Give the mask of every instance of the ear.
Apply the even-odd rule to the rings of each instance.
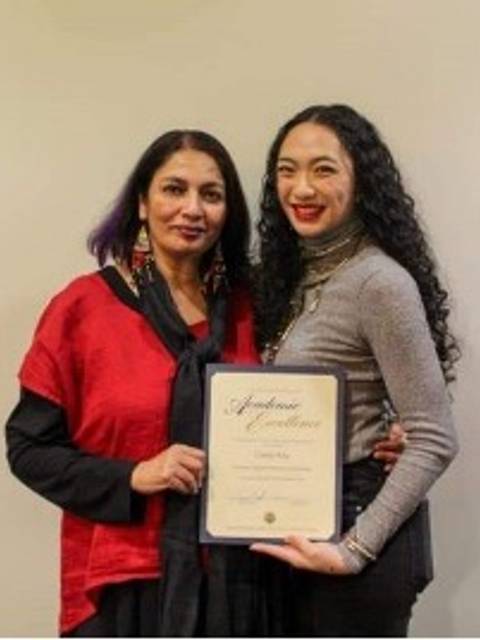
[[[145,202],[143,198],[139,196],[139,201],[138,205],[139,207],[138,212],[139,218],[142,222],[147,220],[147,211]]]

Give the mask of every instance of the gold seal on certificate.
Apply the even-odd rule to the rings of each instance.
[[[335,540],[339,537],[342,456],[341,443],[345,383],[342,372],[336,368],[324,367],[207,365],[206,382],[205,445],[208,463],[207,475],[202,498],[200,541],[212,543],[248,544],[255,540],[280,540],[290,533],[299,533],[315,540]]]

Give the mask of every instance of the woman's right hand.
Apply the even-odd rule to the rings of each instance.
[[[131,475],[130,484],[131,488],[140,494],[149,495],[168,489],[177,491],[184,494],[197,493],[201,486],[205,468],[205,454],[203,450],[182,444],[174,444],[150,459],[140,462],[135,466]]]
[[[407,441],[407,436],[406,431],[402,424],[397,422],[391,424],[387,437],[377,442],[374,446],[373,456],[374,458],[383,462],[385,472],[390,472],[398,461],[405,448]]]

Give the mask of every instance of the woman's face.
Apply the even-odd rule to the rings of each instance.
[[[193,149],[183,149],[174,153],[153,175],[147,194],[140,202],[139,219],[147,221],[154,257],[178,260],[191,259],[197,262],[205,252],[212,247],[220,235],[226,218],[226,203],[225,184],[219,168],[215,160],[207,154]]]
[[[300,236],[307,238],[317,237],[336,228],[352,214],[354,193],[354,173],[352,160],[333,131],[327,127],[314,123],[306,122],[293,127],[285,138],[280,148],[276,169],[276,186],[280,203],[291,225]]]

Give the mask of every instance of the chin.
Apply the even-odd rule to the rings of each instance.
[[[207,251],[208,247],[205,242],[193,241],[189,241],[185,240],[177,243],[172,247],[174,251],[183,254],[201,255]]]
[[[293,227],[299,237],[306,238],[315,238],[319,237],[328,231],[328,228],[318,227],[320,226],[298,225],[298,223]]]

